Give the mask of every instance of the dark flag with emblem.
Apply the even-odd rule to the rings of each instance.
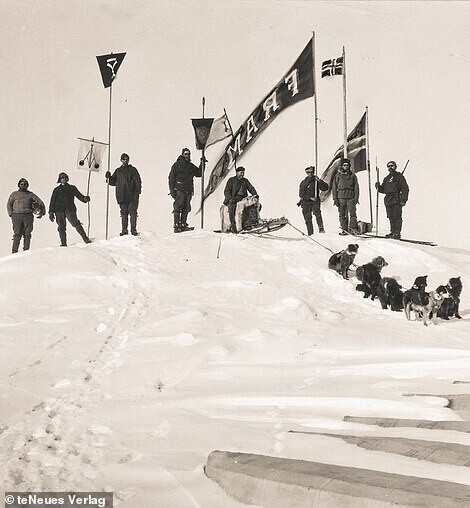
[[[342,56],[335,59],[326,60],[322,64],[321,77],[324,77],[338,75],[343,75],[343,58]]]
[[[279,82],[249,115],[245,121],[232,136],[232,140],[226,147],[223,153],[210,174],[209,181],[204,193],[203,200],[213,193],[227,175],[230,170],[250,148],[269,125],[287,108],[314,95],[313,64],[313,38],[307,45],[295,62]]]
[[[205,148],[211,129],[214,119],[212,118],[200,118],[198,119],[192,119],[192,123],[195,133],[196,147],[198,150],[202,150]]]
[[[367,110],[358,123],[348,136],[347,141],[347,156],[351,163],[351,170],[355,173],[366,170],[367,166],[366,139]],[[343,145],[341,145],[335,153],[331,162],[321,176],[321,180],[325,181],[329,186],[329,190],[320,192],[320,199],[322,202],[326,200],[330,194],[331,186],[332,181],[340,165],[343,154]]]
[[[96,56],[101,74],[102,79],[104,87],[107,88],[111,86],[115,78],[124,58],[127,53],[119,53],[115,54],[111,53],[106,55]]]

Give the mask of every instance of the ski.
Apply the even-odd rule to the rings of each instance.
[[[437,244],[431,241],[427,241],[410,239],[406,239],[402,238],[398,239],[395,239],[381,235],[376,235],[364,233],[364,234],[357,236],[363,236],[369,238],[377,238],[391,240],[395,240],[408,243],[413,243],[422,245],[433,246],[437,246]]]

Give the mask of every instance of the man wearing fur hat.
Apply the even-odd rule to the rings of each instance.
[[[32,192],[28,190],[29,184],[25,178],[21,178],[18,183],[18,191],[14,191],[9,197],[7,204],[7,211],[12,220],[13,230],[13,236],[12,253],[17,253],[22,237],[24,238],[23,243],[23,250],[29,250],[30,246],[34,220],[34,214],[40,219],[45,213],[45,206],[42,200]]]
[[[357,220],[356,207],[359,201],[359,184],[356,176],[351,170],[351,164],[349,159],[343,158],[341,161],[341,165],[334,177],[332,183],[332,194],[334,206],[338,207],[340,224],[341,230],[340,235],[347,235],[349,232],[353,234],[357,233],[358,227]]]
[[[128,226],[130,217],[131,234],[135,236],[138,235],[137,228],[137,215],[142,184],[140,175],[137,169],[133,166],[129,164],[130,157],[127,153],[123,153],[120,158],[121,166],[115,170],[113,174],[107,171],[105,175],[109,185],[116,187],[116,200],[120,207],[121,222],[122,228],[120,236],[128,235]]]
[[[307,229],[307,233],[310,237],[314,232],[313,227],[312,216],[315,216],[318,228],[320,233],[325,233],[321,211],[321,206],[319,196],[319,191],[327,191],[329,188],[328,184],[316,176],[314,166],[310,166],[305,169],[307,175],[300,184],[299,189],[299,194],[300,200],[298,204],[302,208],[302,212]]]
[[[85,243],[91,243],[91,242],[77,216],[77,209],[74,200],[75,197],[84,203],[90,202],[90,197],[82,195],[75,186],[68,183],[69,179],[67,173],[61,172],[58,177],[57,181],[60,185],[53,190],[50,201],[49,210],[49,217],[52,223],[55,220],[58,226],[59,237],[61,242],[61,246],[67,246],[67,241],[66,228],[67,220],[77,231]]]
[[[387,166],[389,173],[384,179],[382,185],[377,181],[375,185],[379,193],[385,194],[384,202],[388,219],[390,223],[390,233],[385,236],[389,238],[400,239],[402,227],[402,209],[405,205],[408,199],[409,191],[409,187],[403,174],[397,171],[397,166],[395,161],[388,161]]]

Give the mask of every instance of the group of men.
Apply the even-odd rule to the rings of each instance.
[[[120,158],[121,164],[113,173],[107,171],[105,177],[108,184],[116,188],[116,200],[120,208],[121,224],[121,236],[129,235],[129,222],[131,235],[138,235],[137,226],[139,199],[142,189],[142,181],[138,170],[129,163],[130,159],[129,154],[123,153]],[[191,210],[191,200],[194,193],[194,178],[202,175],[203,158],[198,167],[191,162],[191,151],[187,148],[183,148],[181,154],[172,166],[168,178],[170,195],[173,199],[173,218],[174,232],[179,233],[193,229],[187,223],[188,215]],[[18,181],[18,190],[11,194],[7,203],[7,210],[13,224],[13,236],[12,253],[17,253],[23,237],[23,250],[29,250],[35,215],[39,219],[46,213],[45,204],[38,196],[29,190],[29,183],[24,177]],[[86,204],[90,201],[90,196],[85,196],[73,185],[69,184],[69,176],[62,171],[57,178],[58,186],[53,190],[49,206],[49,219],[57,223],[61,246],[67,246],[67,221],[74,227],[85,243],[91,242],[78,218],[74,197]],[[356,175],[352,172],[350,160],[344,157],[331,183],[331,191],[334,205],[339,209],[340,235],[356,234],[358,230],[356,207],[359,201],[359,185]],[[389,173],[384,179],[382,184],[376,183],[377,191],[386,195],[384,201],[390,225],[390,233],[385,236],[398,239],[401,237],[402,221],[402,209],[408,200],[409,189],[405,178],[402,173],[397,172],[397,164],[393,161],[388,161],[387,166]],[[300,183],[298,204],[301,208],[308,235],[314,234],[313,217],[315,217],[319,233],[325,232],[321,210],[320,192],[329,190],[328,184],[316,175],[314,166],[305,168],[306,176]],[[259,199],[257,191],[245,176],[245,168],[240,166],[235,168],[235,175],[228,179],[224,191],[224,204],[228,210],[231,233],[238,233],[236,218],[237,204],[249,195]]]
[[[334,206],[338,208],[340,227],[340,235],[359,234],[356,209],[359,199],[359,186],[357,176],[352,172],[350,160],[344,157],[331,183],[331,192]],[[390,223],[390,233],[386,237],[397,239],[401,239],[402,219],[402,209],[408,200],[409,188],[403,173],[397,172],[397,166],[395,161],[388,161],[387,166],[389,173],[384,179],[382,184],[376,182],[375,186],[378,192],[385,194],[384,202],[388,219]],[[311,166],[305,169],[307,176],[301,183],[299,189],[299,195],[301,199],[298,204],[302,207],[302,211],[306,225],[308,235],[313,235],[313,227],[312,216],[315,216],[318,227],[320,233],[324,233],[324,229],[320,203],[320,191],[325,191],[329,188],[328,184],[315,175],[315,168]]]
[[[35,216],[39,219],[46,214],[46,208],[44,202],[34,193],[29,190],[29,183],[25,178],[21,178],[18,183],[18,190],[11,194],[7,202],[7,211],[12,220],[13,234],[12,253],[17,253],[23,237],[23,250],[27,251],[30,247]],[[74,227],[85,243],[92,243],[77,216],[77,210],[74,199],[87,203],[91,200],[89,195],[85,196],[73,185],[69,184],[69,177],[65,172],[61,172],[58,177],[58,186],[54,188],[50,199],[48,215],[51,222],[56,222],[61,246],[67,247],[67,222]],[[121,156],[121,166],[115,170],[113,174],[106,172],[105,176],[109,185],[116,187],[116,199],[120,208],[122,228],[121,235],[128,235],[128,224],[130,218],[131,234],[137,236],[137,212],[141,190],[141,179],[139,173],[135,167],[129,164],[130,156],[123,152]]]

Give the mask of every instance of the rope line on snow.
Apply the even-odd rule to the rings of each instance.
[[[324,245],[316,240],[311,236],[309,236],[306,234],[301,230],[295,226],[288,220],[287,222],[289,225],[303,236],[304,236],[308,239],[314,242],[323,248],[334,254],[334,251],[328,247]]]

